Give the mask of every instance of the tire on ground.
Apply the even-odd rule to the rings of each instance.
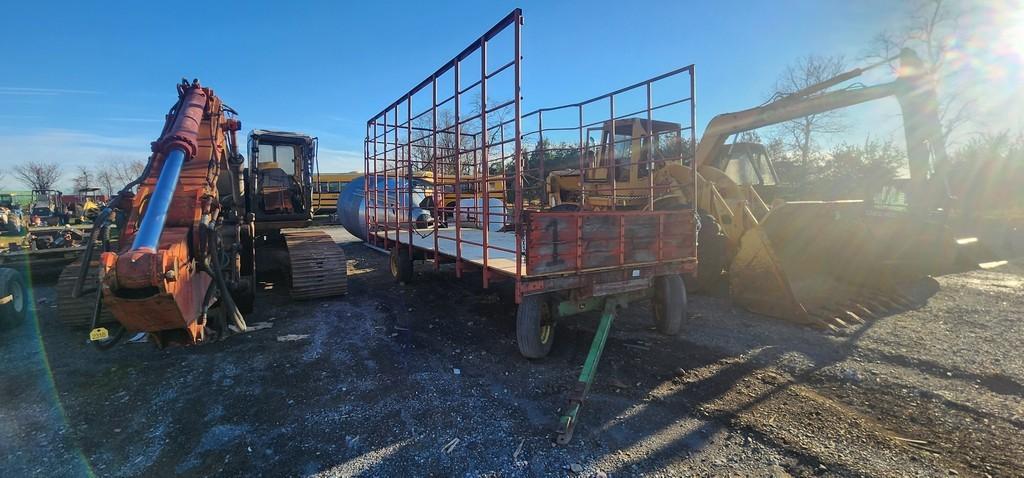
[[[20,322],[25,316],[29,306],[28,295],[28,290],[21,275],[17,270],[8,268],[0,268],[0,321],[7,323],[11,323]]]
[[[667,335],[677,335],[680,331],[687,314],[687,296],[685,284],[681,276],[677,274],[658,276],[654,279],[652,301],[655,321],[658,331]]]
[[[405,284],[412,282],[413,276],[413,262],[407,246],[397,245],[391,250],[390,257],[390,268],[393,278],[400,283]]]
[[[536,359],[545,357],[551,350],[554,341],[555,323],[550,303],[543,295],[525,296],[517,308],[516,325],[517,343],[520,354],[527,358]]]

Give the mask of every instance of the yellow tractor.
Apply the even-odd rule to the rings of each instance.
[[[860,75],[867,69],[857,69],[754,108],[718,115],[709,122],[695,150],[684,138],[680,125],[630,117],[605,123],[599,128],[600,140],[589,143],[584,150],[587,173],[581,178],[577,170],[553,171],[545,181],[549,207],[575,207],[581,195],[587,195],[587,203],[609,208],[660,209],[673,207],[694,187],[701,228],[699,234],[699,288],[710,288],[727,277],[732,300],[753,312],[814,326],[836,328],[913,305],[915,301],[900,292],[905,286],[931,275],[945,273],[956,269],[960,246],[977,244],[976,238],[956,238],[951,225],[956,221],[943,176],[946,159],[933,82],[913,50],[902,51],[898,78],[888,83],[828,90]],[[725,143],[738,133],[894,96],[902,109],[910,178],[900,192],[829,201],[766,201],[758,190],[771,192],[778,182],[775,169],[763,146],[755,143]],[[880,197],[899,197],[900,204],[879,204]],[[655,197],[642,193],[654,184]]]
[[[90,187],[92,188],[83,188],[79,189],[77,197],[72,206],[71,222],[81,224],[93,221],[105,205],[100,196],[100,188]]]

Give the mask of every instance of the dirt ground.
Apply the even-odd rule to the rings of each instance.
[[[1024,270],[1018,266],[940,277],[941,290],[921,308],[870,322],[840,334],[826,334],[745,313],[720,298],[693,296],[683,335],[670,338],[655,333],[647,304],[636,304],[617,318],[595,384],[572,443],[565,447],[551,444],[558,413],[584,359],[597,322],[596,313],[561,322],[552,356],[540,361],[523,360],[516,352],[513,302],[507,286],[481,290],[478,276],[456,281],[451,271],[417,264],[417,282],[404,287],[391,281],[385,255],[362,246],[341,230],[331,230],[349,256],[349,295],[338,299],[292,304],[281,287],[264,290],[249,324],[269,323],[270,327],[198,347],[158,350],[149,344],[130,344],[101,353],[86,343],[86,331],[66,329],[56,322],[53,285],[36,286],[37,316],[20,324],[7,324],[0,335],[0,466],[5,476],[651,476],[1021,476],[1024,472],[1024,361],[1020,351],[1024,329]]]

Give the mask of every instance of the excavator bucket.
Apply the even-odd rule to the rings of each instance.
[[[927,276],[952,271],[956,257],[956,243],[940,222],[911,217],[907,212],[869,209],[863,201],[802,201],[786,203],[773,208],[759,224],[747,230],[742,237],[730,268],[730,291],[735,302],[754,312],[821,328],[839,328],[915,306],[920,300],[908,291],[911,287],[926,284],[928,289],[937,290],[937,284]]]

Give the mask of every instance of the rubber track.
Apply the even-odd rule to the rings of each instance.
[[[87,327],[91,325],[91,320],[98,283],[98,261],[91,261],[90,270],[83,285],[83,293],[78,299],[72,298],[72,291],[80,269],[80,262],[76,261],[65,268],[60,275],[57,285],[57,317],[60,322],[71,327]],[[115,319],[107,309],[103,309],[98,323],[114,323]]]
[[[345,294],[347,287],[347,262],[344,252],[329,235],[321,231],[283,231],[289,254],[291,285],[290,294],[293,299],[302,300],[336,296]]]

